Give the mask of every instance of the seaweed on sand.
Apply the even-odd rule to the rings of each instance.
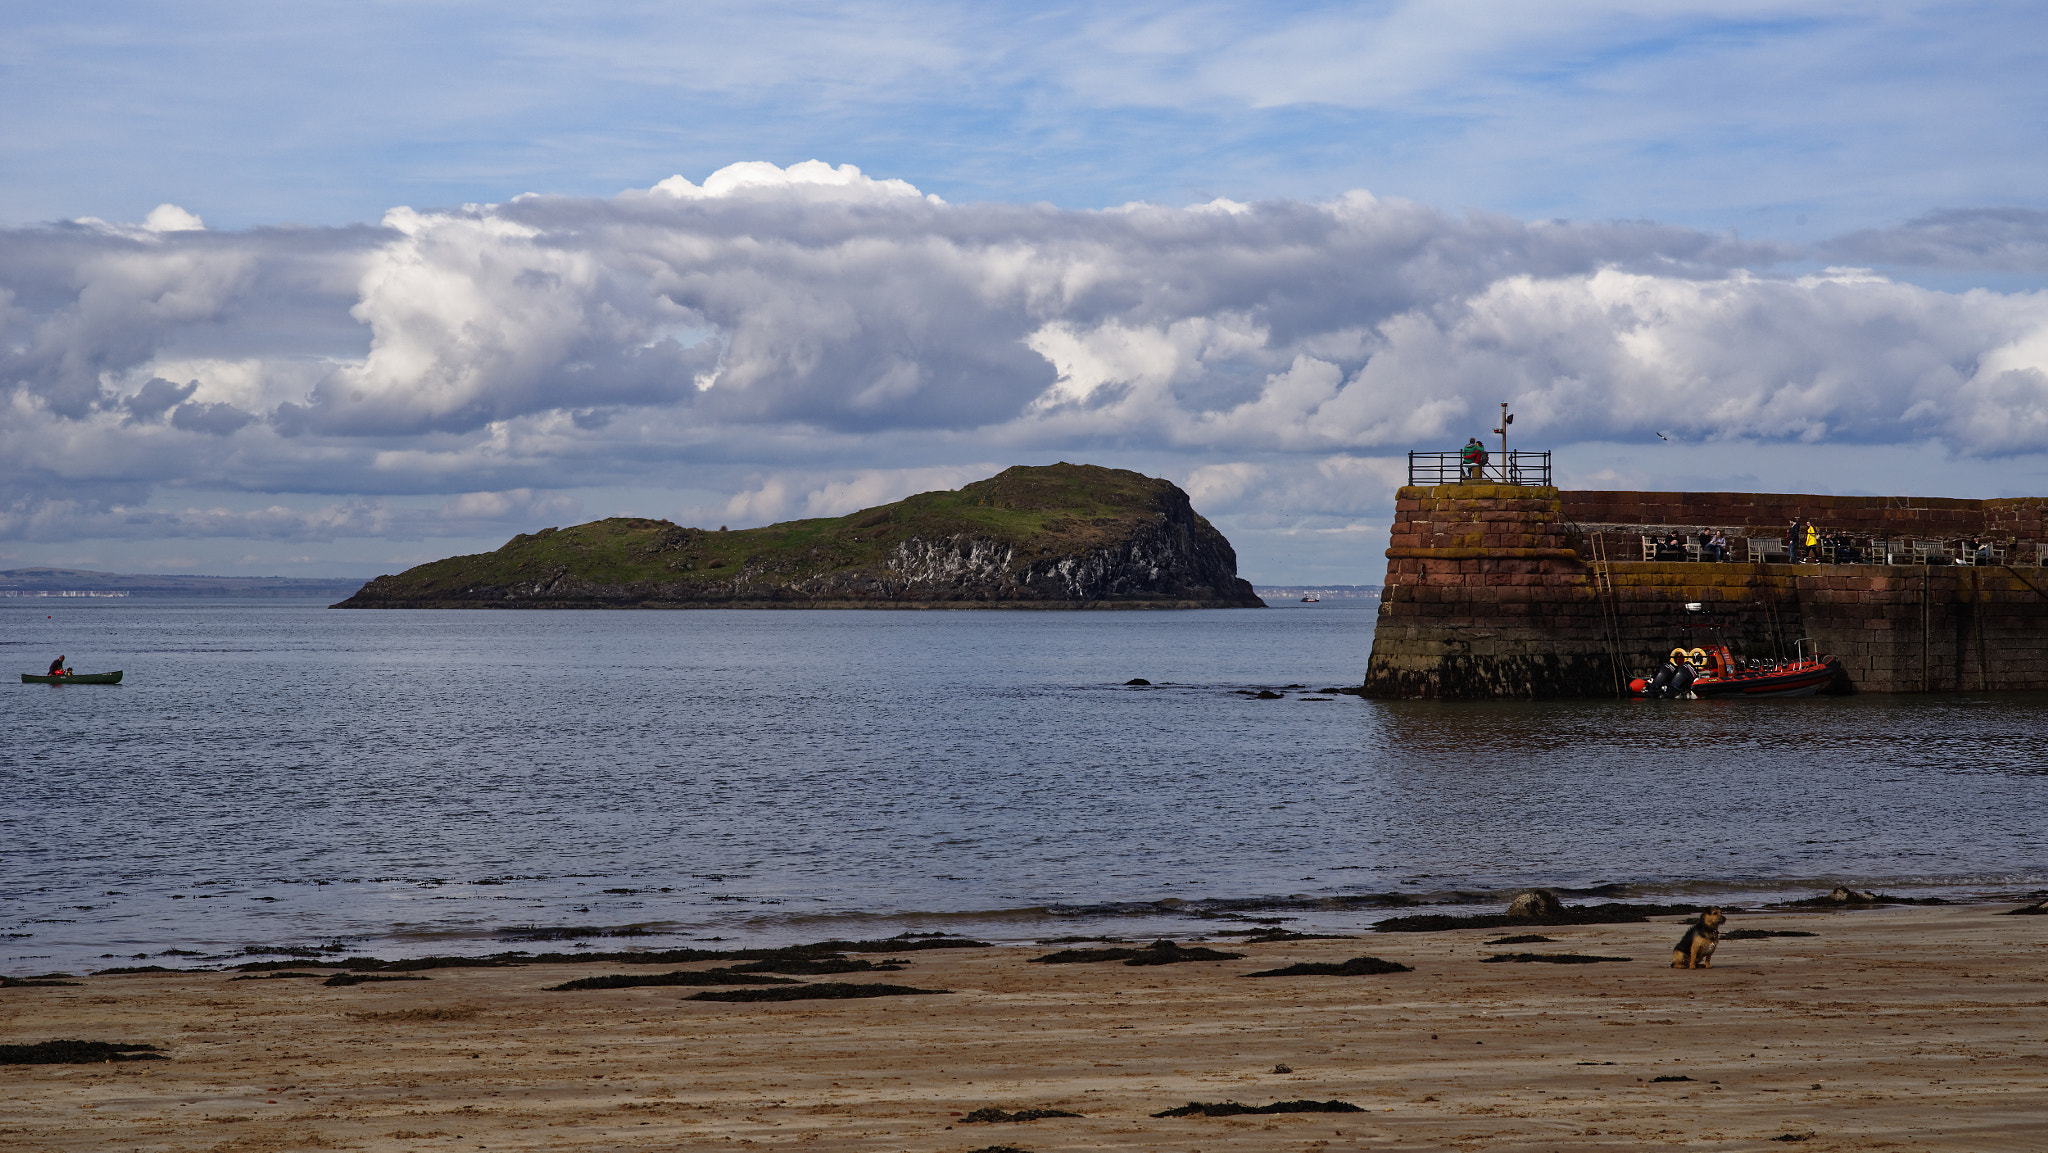
[[[1505,936],[1486,941],[1487,945],[1529,944],[1538,943],[1554,943],[1556,939],[1540,934],[1522,934]]]
[[[1348,1113],[1365,1112],[1362,1107],[1336,1100],[1318,1101],[1301,1099],[1280,1102],[1258,1107],[1246,1106],[1235,1102],[1213,1103],[1189,1102],[1186,1106],[1170,1109],[1150,1115],[1156,1118],[1195,1116],[1220,1117],[1255,1114],[1318,1113]]]
[[[1605,962],[1625,962],[1633,960],[1627,957],[1573,954],[1542,954],[1522,952],[1499,954],[1483,959],[1483,963],[1528,963],[1581,964]]]
[[[322,986],[335,987],[344,987],[376,982],[417,981],[425,981],[431,978],[407,975],[394,976],[377,974],[341,973],[329,977],[322,981]]]
[[[885,960],[879,963],[860,958],[850,958],[839,954],[825,957],[794,956],[778,957],[731,966],[731,971],[738,973],[777,973],[803,975],[825,975],[864,972],[901,971],[907,963],[899,960]]]
[[[702,971],[680,971],[663,974],[616,974],[572,980],[555,986],[545,987],[547,991],[573,991],[655,986],[702,986],[789,985],[798,983],[785,978],[758,975],[726,969],[714,969]]]
[[[301,978],[318,978],[321,974],[291,971],[269,971],[256,973],[244,974],[230,978],[231,981],[267,980]]]
[[[15,1064],[77,1064],[168,1059],[154,1045],[138,1043],[121,1043],[69,1039],[19,1045],[0,1045],[0,1065]]]
[[[1120,961],[1129,966],[1159,965],[1199,961],[1239,960],[1244,954],[1219,951],[1199,946],[1184,947],[1163,938],[1150,945],[1138,948],[1071,949],[1030,960],[1037,963],[1056,964]]]
[[[1574,925],[1640,923],[1654,916],[1700,914],[1707,906],[1689,905],[1633,904],[1612,902],[1596,905],[1561,906],[1556,913],[1536,916],[1512,916],[1504,914],[1461,916],[1430,914],[1390,918],[1373,925],[1375,932],[1430,932],[1466,928],[1503,928],[1527,925]]]
[[[1724,940],[1748,940],[1781,937],[1813,937],[1819,934],[1806,931],[1784,930],[1741,929],[1723,932],[1720,938]]]
[[[54,975],[40,977],[20,978],[0,976],[0,988],[71,986],[81,986],[82,982],[59,979]]]
[[[1353,935],[1338,934],[1303,933],[1275,927],[1248,930],[1232,930],[1220,931],[1212,935],[1222,937],[1243,937],[1246,943],[1259,943],[1310,940],[1341,940],[1356,939]]]
[[[815,984],[797,984],[773,988],[757,988],[702,992],[691,995],[688,1000],[728,1002],[772,1002],[817,999],[852,999],[907,995],[929,995],[950,993],[950,990],[923,989],[899,985],[876,983],[819,983]]]
[[[1940,897],[1914,898],[1885,894],[1873,891],[1859,891],[1839,886],[1827,894],[1811,898],[1781,903],[1781,907],[1853,907],[1883,905],[1946,905],[1952,903]]]
[[[1002,1123],[1025,1122],[1046,1118],[1077,1118],[1085,1115],[1067,1111],[1048,1109],[1027,1109],[1009,1113],[995,1107],[986,1107],[969,1113],[962,1119],[961,1123]]]
[[[459,956],[437,955],[391,961],[370,957],[351,957],[331,963],[354,972],[407,972],[443,968],[477,968],[553,964],[613,963],[650,965],[681,964],[703,961],[749,961],[783,958],[821,958],[846,953],[895,953],[940,949],[991,948],[990,943],[942,934],[906,934],[893,938],[877,940],[829,941],[774,948],[715,950],[689,948],[575,953],[510,951],[484,956]],[[234,966],[241,971],[266,966],[275,967],[279,962],[261,962]],[[330,962],[308,962],[303,965],[324,965]]]
[[[1413,971],[1412,967],[1370,956],[1359,956],[1340,963],[1299,963],[1289,966],[1246,974],[1250,977],[1274,977],[1320,975],[1347,976],[1372,975]]]

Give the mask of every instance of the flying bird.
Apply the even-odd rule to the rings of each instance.
[[[1660,432],[1656,432],[1656,434],[1660,440],[1664,440],[1668,442],[1669,438]]]

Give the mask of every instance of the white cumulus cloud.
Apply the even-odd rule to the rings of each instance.
[[[1107,211],[937,201],[908,184],[814,161],[787,167],[752,162],[606,199],[539,196],[456,209],[392,209],[377,227],[219,231],[168,205],[139,226],[60,225],[0,231],[0,505],[0,536],[33,536],[66,519],[105,528],[115,509],[149,509],[122,531],[265,533],[262,518],[169,512],[156,495],[181,490],[333,496],[335,523],[398,533],[561,513],[530,494],[665,485],[715,492],[732,520],[831,515],[1031,459],[1170,459],[1201,496],[1298,504],[1347,485],[1385,497],[1387,461],[1489,428],[1498,401],[1513,403],[1524,443],[1624,440],[1657,431],[1697,441],[1921,445],[1977,456],[2038,452],[2048,431],[2048,293],[1932,290],[1848,267],[1801,275],[1774,272],[1800,252],[1651,223],[1526,222],[1350,193],[1333,201],[1128,205]],[[1941,261],[1976,243],[2010,258],[2032,222],[2004,218],[1941,231]],[[378,524],[374,501],[430,494],[457,511]],[[293,512],[279,533],[329,531]]]

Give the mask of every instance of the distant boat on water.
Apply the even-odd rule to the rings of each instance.
[[[1312,592],[1304,595],[1300,598],[1301,603],[1319,603],[1321,599],[1319,595]]]

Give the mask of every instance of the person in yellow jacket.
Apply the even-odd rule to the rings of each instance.
[[[1820,563],[1820,559],[1817,549],[1820,537],[1817,527],[1810,519],[1805,519],[1802,526],[1803,532],[1803,542],[1808,563]]]

